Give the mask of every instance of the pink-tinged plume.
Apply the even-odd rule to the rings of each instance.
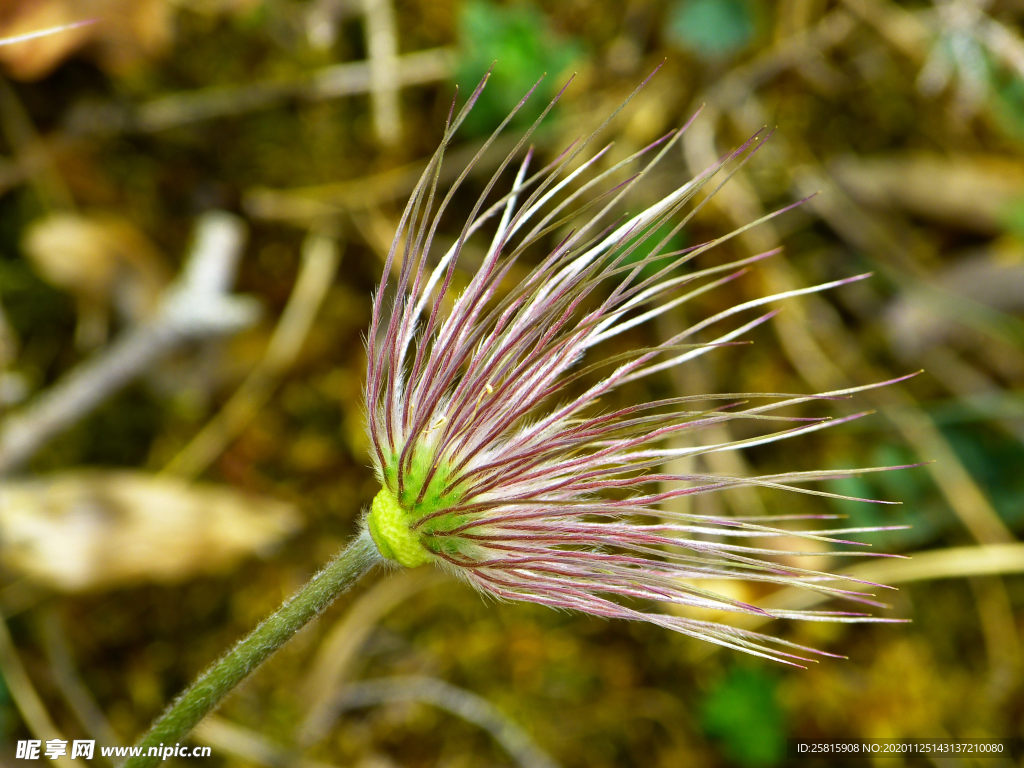
[[[678,252],[662,250],[703,204],[687,205],[731,161],[741,162],[765,140],[761,135],[639,214],[616,222],[622,199],[677,142],[685,126],[610,168],[598,165],[608,147],[586,155],[596,134],[572,145],[548,165],[531,174],[532,151],[526,151],[507,193],[487,208],[484,204],[541,119],[531,127],[487,183],[452,247],[437,259],[432,246],[442,214],[486,145],[441,198],[438,188],[442,158],[453,135],[485,85],[482,81],[447,130],[403,213],[374,301],[365,396],[372,456],[381,489],[365,522],[382,555],[409,568],[434,561],[489,595],[617,618],[643,620],[704,640],[788,663],[799,662],[807,648],[728,625],[650,611],[653,602],[810,621],[887,621],[857,612],[763,610],[701,588],[707,580],[740,579],[791,585],[875,606],[863,583],[782,564],[770,539],[798,538],[854,546],[840,537],[873,529],[790,530],[774,526],[799,517],[734,518],[672,513],[659,505],[670,498],[745,486],[780,488],[822,496],[833,495],[793,485],[852,473],[835,471],[741,478],[666,474],[658,469],[672,458],[749,447],[813,432],[849,420],[799,419],[778,414],[784,408],[812,400],[849,396],[858,388],[810,396],[766,393],[676,397],[605,411],[597,403],[618,387],[703,355],[733,341],[772,316],[757,310],[787,297],[823,290],[849,281],[834,282],[745,302],[709,317],[655,346],[609,357],[600,353],[600,344],[731,280],[766,254],[704,269],[676,269],[741,231]],[[735,419],[777,421],[780,429],[755,439],[679,448],[671,437]],[[460,294],[453,297],[452,284],[464,244],[492,231],[482,262]],[[550,234],[568,226],[575,227],[546,255],[535,255]],[[622,180],[618,175],[651,157],[645,168]],[[396,283],[388,278],[395,264],[401,264]],[[510,279],[515,264],[527,274]],[[699,344],[709,328],[717,338]]]

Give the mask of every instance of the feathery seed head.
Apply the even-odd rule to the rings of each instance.
[[[818,430],[848,420],[800,419],[779,414],[780,409],[819,398],[842,398],[866,387],[817,395],[754,394],[675,397],[602,411],[595,404],[622,385],[684,363],[743,336],[774,313],[742,317],[774,301],[839,285],[839,281],[745,302],[696,323],[654,346],[601,358],[590,349],[741,275],[746,266],[772,253],[701,269],[676,269],[736,233],[680,251],[663,253],[668,242],[705,202],[687,206],[730,162],[742,163],[765,140],[761,133],[716,165],[630,219],[611,221],[624,195],[675,145],[685,126],[619,163],[598,166],[608,147],[586,156],[595,134],[572,145],[548,165],[531,174],[532,149],[525,152],[508,192],[485,208],[489,196],[540,120],[531,128],[492,176],[450,249],[430,268],[435,232],[451,197],[486,150],[486,144],[438,203],[441,161],[451,138],[484,86],[485,78],[453,119],[403,213],[373,305],[365,398],[374,466],[381,486],[365,522],[383,557],[410,568],[434,561],[499,599],[523,600],[603,616],[645,620],[694,637],[792,664],[805,658],[796,653],[817,651],[719,623],[642,610],[642,603],[661,602],[696,608],[818,621],[886,621],[861,613],[822,611],[768,611],[701,588],[699,583],[731,578],[800,586],[828,596],[879,606],[858,580],[809,571],[768,558],[788,553],[757,542],[793,536],[852,547],[857,543],[837,537],[870,529],[792,530],[777,526],[801,517],[709,517],[663,510],[665,500],[743,486],[782,488],[823,496],[833,495],[794,485],[868,470],[734,477],[669,474],[658,469],[670,459],[758,445]],[[711,445],[670,440],[739,418],[779,423],[779,429],[764,436]],[[493,223],[494,235],[466,288],[453,298],[452,281],[467,240]],[[569,233],[531,267],[520,264],[522,255],[571,223]],[[396,264],[399,272],[390,317],[385,296]],[[622,180],[619,175],[653,154],[647,166]],[[716,327],[716,339],[696,344],[697,336]],[[720,328],[736,315],[743,319],[737,327]]]

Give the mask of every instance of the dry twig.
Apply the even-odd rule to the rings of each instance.
[[[194,477],[202,473],[244,429],[273,393],[282,376],[292,365],[299,354],[317,313],[334,280],[340,258],[338,243],[333,237],[313,231],[307,238],[302,250],[302,266],[291,295],[262,359],[223,408],[164,468],[165,473]]]
[[[102,402],[143,373],[156,361],[191,341],[233,333],[252,324],[258,316],[258,306],[253,299],[226,293],[233,280],[244,239],[244,227],[240,220],[224,212],[210,212],[201,217],[197,225],[195,244],[183,272],[166,293],[153,319],[125,333],[106,348],[78,366],[21,410],[6,418],[0,426],[0,476],[17,471],[48,441],[77,422]]]
[[[0,616],[0,671],[17,709],[32,735],[42,741],[55,740],[66,740],[53,722],[41,699],[34,687],[18,655],[5,621]],[[61,768],[74,768],[74,764],[66,754],[56,758],[55,763]]]
[[[434,678],[413,676],[404,676],[361,682],[347,686],[339,692],[334,702],[334,712],[400,701],[415,701],[430,704],[477,725],[488,732],[520,766],[535,768],[557,768],[557,764],[537,746],[530,736],[492,704],[478,695]]]

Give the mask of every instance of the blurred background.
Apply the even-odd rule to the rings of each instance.
[[[661,71],[605,130],[612,164],[704,110],[640,192],[632,208],[668,192],[767,125],[775,134],[680,234],[679,246],[717,236],[817,191],[810,201],[701,257],[705,266],[784,245],[784,254],[622,344],[637,345],[742,300],[871,271],[873,279],[793,301],[749,345],[722,349],[622,397],[749,391],[818,392],[926,370],[926,374],[821,409],[832,416],[874,410],[857,422],[741,454],[712,453],[672,469],[732,475],[930,462],[917,468],[824,484],[825,491],[904,502],[886,507],[749,489],[700,498],[691,508],[708,514],[845,514],[851,525],[912,525],[865,537],[877,551],[915,555],[911,560],[850,561],[812,550],[797,562],[896,584],[886,616],[913,619],[904,626],[761,625],[767,631],[849,657],[797,671],[722,651],[660,629],[490,601],[430,570],[370,576],[232,695],[193,737],[214,750],[210,766],[774,766],[785,762],[785,737],[1024,736],[1021,642],[1024,587],[1024,351],[1024,5],[1018,0],[637,0],[5,0],[0,7],[0,38],[86,18],[97,23],[0,49],[0,566],[0,765],[13,765],[16,739],[93,738],[101,745],[130,743],[194,676],[294,591],[350,537],[377,487],[368,466],[360,403],[370,299],[403,204],[440,137],[457,83],[463,98],[494,61],[493,77],[446,159],[449,182],[539,75],[549,74],[516,126],[527,125],[573,72],[576,79],[534,140],[544,160],[596,127],[661,62]],[[442,228],[450,243],[488,175],[517,141],[513,131],[486,153]],[[775,606],[802,607],[801,596],[723,583],[731,596]],[[712,443],[756,435],[758,427],[728,425],[688,440]],[[464,255],[463,285],[484,251]]]

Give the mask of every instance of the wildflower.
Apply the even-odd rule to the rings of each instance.
[[[625,220],[609,221],[622,199],[676,143],[686,125],[605,171],[597,167],[609,146],[576,164],[597,134],[575,144],[531,176],[532,148],[519,165],[509,192],[485,209],[484,203],[541,118],[489,180],[452,246],[431,270],[428,261],[442,214],[486,145],[438,204],[437,190],[444,149],[483,88],[486,77],[453,121],[450,115],[443,140],[411,196],[392,245],[373,307],[365,398],[374,467],[381,487],[365,523],[382,556],[409,568],[434,562],[498,599],[521,600],[608,617],[644,620],[684,634],[787,663],[805,660],[798,652],[818,651],[724,624],[643,610],[635,604],[650,601],[813,621],[886,621],[850,611],[767,611],[698,587],[702,580],[735,578],[802,587],[875,606],[871,595],[834,577],[765,559],[787,553],[738,541],[798,536],[823,543],[855,544],[837,537],[878,528],[796,532],[776,526],[799,516],[764,518],[711,517],[667,511],[658,505],[669,499],[749,485],[832,496],[792,485],[844,473],[795,473],[747,478],[666,474],[657,468],[671,458],[744,448],[805,434],[849,420],[795,419],[777,415],[779,409],[818,398],[846,397],[857,389],[814,395],[754,394],[675,397],[602,412],[596,404],[618,387],[695,358],[739,338],[774,314],[758,315],[704,343],[693,343],[698,334],[780,299],[830,288],[866,275],[745,302],[707,318],[654,346],[603,359],[593,348],[743,274],[747,266],[775,252],[681,274],[677,268],[747,228],[685,250],[662,251],[707,199],[671,222],[729,162],[749,157],[765,138],[760,133],[731,155],[642,212]],[[765,436],[709,446],[669,447],[668,438],[738,418],[780,422],[782,428]],[[482,262],[461,294],[452,298],[455,270],[467,241],[492,221],[497,224]],[[512,266],[548,235],[572,223],[576,226],[514,285],[508,285]],[[620,170],[652,154],[647,168],[601,192]],[[390,270],[401,263],[392,313],[385,321]],[[581,393],[570,395],[570,385],[603,369],[606,373]]]
[[[488,182],[454,244],[428,274],[427,261],[442,214],[473,165],[515,114],[508,117],[434,208],[443,152],[483,88],[486,77],[447,128],[400,221],[383,274],[401,259],[393,310],[384,323],[386,276],[376,292],[370,330],[366,398],[368,429],[380,490],[358,536],[299,591],[191,684],[141,738],[124,768],[154,768],[157,745],[178,742],[239,683],[382,558],[410,567],[435,562],[498,599],[522,600],[609,617],[643,620],[727,647],[795,665],[817,650],[724,624],[645,611],[634,605],[651,601],[774,617],[824,621],[890,621],[855,612],[767,611],[697,587],[702,580],[743,579],[802,587],[878,607],[866,591],[828,583],[839,578],[766,559],[787,553],[731,541],[798,536],[823,543],[855,544],[836,536],[874,529],[793,532],[766,524],[808,517],[726,518],[674,513],[657,506],[670,498],[750,485],[834,496],[792,484],[870,470],[791,473],[753,478],[672,475],[656,471],[667,459],[769,443],[850,420],[793,419],[775,413],[788,405],[849,395],[858,389],[815,395],[754,394],[675,397],[602,412],[595,405],[612,390],[727,345],[772,316],[768,312],[701,344],[695,336],[719,323],[777,300],[838,285],[841,281],[749,301],[705,319],[657,345],[584,362],[590,349],[735,278],[750,264],[771,253],[683,274],[675,270],[730,236],[667,254],[663,249],[704,203],[699,203],[673,226],[670,222],[728,162],[759,146],[760,134],[723,161],[627,221],[606,222],[627,192],[674,146],[685,126],[618,164],[598,172],[607,147],[573,167],[595,136],[574,144],[543,169],[528,177],[533,152],[527,151],[509,192],[484,210],[496,182],[554,103],[545,110]],[[740,418],[780,422],[786,427],[766,436],[694,448],[671,447],[665,442],[674,435]],[[448,305],[456,266],[467,239],[495,218],[498,224],[480,266],[461,294]],[[521,279],[506,289],[511,269],[528,249],[573,220],[580,222]],[[593,193],[619,170],[653,152],[647,168],[602,193]],[[609,366],[598,381],[574,396],[569,386]],[[681,484],[678,490],[643,490],[664,481]],[[754,397],[767,404],[741,408]],[[722,406],[687,410],[717,400]]]

